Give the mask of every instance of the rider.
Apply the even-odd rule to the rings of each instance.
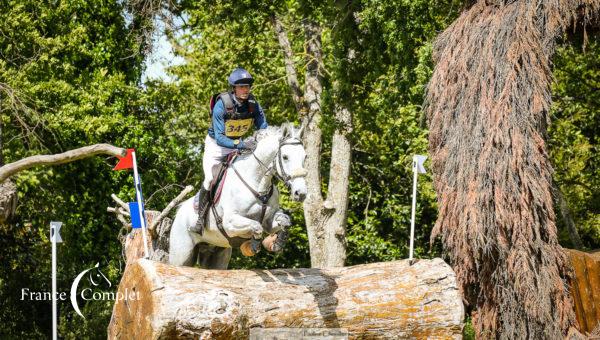
[[[197,196],[197,203],[199,219],[197,224],[189,230],[200,232],[209,205],[208,192],[211,183],[213,166],[222,162],[224,157],[237,150],[254,150],[257,142],[251,137],[242,139],[250,129],[253,122],[256,129],[266,129],[268,125],[262,108],[250,92],[254,80],[248,71],[243,68],[239,67],[232,71],[228,79],[231,91],[220,95],[212,110],[212,122],[205,140],[205,146],[203,160],[203,169],[205,177],[202,188]],[[232,108],[228,110],[224,100],[229,103],[233,103]]]

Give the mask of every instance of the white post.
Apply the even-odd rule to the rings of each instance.
[[[418,175],[415,164],[416,162],[417,161],[413,161],[413,170],[414,176],[413,185],[412,200],[411,223],[410,237],[410,241],[409,260],[413,260],[414,238],[415,223],[416,205],[417,182]]]
[[[147,238],[146,233],[146,224],[145,217],[143,213],[142,204],[141,189],[141,185],[139,179],[137,167],[136,155],[134,150],[132,153],[133,166],[134,174],[134,182],[136,193],[136,199],[137,199],[139,215],[142,228],[143,241],[144,245],[144,258],[149,258],[149,254]]]
[[[56,245],[58,242],[62,242],[59,232],[62,222],[51,222],[50,225],[51,226],[50,233],[50,238],[52,249],[52,339],[55,340],[57,339],[57,285],[56,278],[57,264]]]
[[[56,271],[56,242],[52,242],[52,320],[53,326],[52,335],[52,339],[55,340],[57,339],[57,303],[56,296],[57,292]]]
[[[413,155],[413,163],[412,167],[414,175],[413,184],[412,202],[411,221],[410,239],[409,260],[413,261],[414,243],[414,239],[416,207],[417,183],[419,173],[426,173],[423,163],[427,158],[426,156],[418,155]]]

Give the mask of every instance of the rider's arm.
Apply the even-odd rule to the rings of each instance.
[[[216,142],[219,146],[234,149],[239,148],[241,143],[236,146],[233,140],[225,135],[225,108],[222,100],[218,100],[213,109],[213,113],[212,124]]]
[[[257,129],[264,129],[268,127],[268,126],[264,112],[261,106],[257,103],[258,108],[258,112],[255,117],[254,122],[256,130]]]

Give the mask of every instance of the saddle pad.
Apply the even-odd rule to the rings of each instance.
[[[227,169],[233,162],[239,153],[236,150],[228,155],[223,163],[218,164],[213,167],[213,174],[217,174],[214,176],[210,186],[211,200],[211,204],[216,205],[220,199],[220,197],[227,173]]]

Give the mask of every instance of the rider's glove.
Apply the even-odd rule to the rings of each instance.
[[[245,139],[240,143],[240,149],[245,149],[253,151],[256,148],[257,144],[256,140],[252,137],[249,137]]]

